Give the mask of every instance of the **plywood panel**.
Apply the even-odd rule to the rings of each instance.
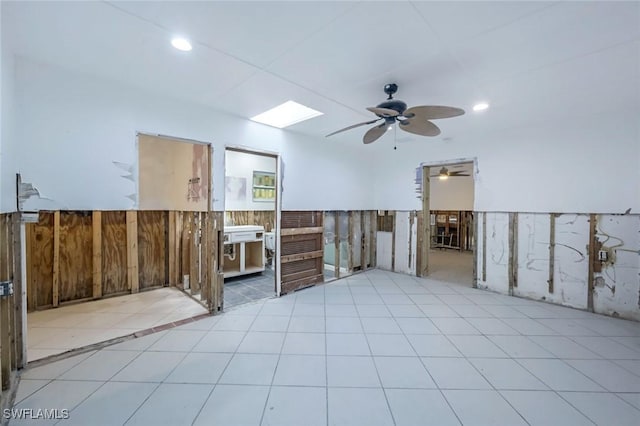
[[[45,212],[40,212],[38,223],[32,223],[28,224],[30,237],[27,242],[27,256],[28,262],[31,266],[27,272],[27,280],[29,281],[27,297],[27,305],[32,309],[53,305],[53,213]]]
[[[263,226],[266,232],[271,232],[275,227],[275,211],[227,211],[225,214],[226,223],[233,225],[254,225]]]
[[[93,274],[92,237],[93,233],[91,213],[61,212],[60,217],[60,224],[59,287],[59,303],[93,297]]]
[[[164,286],[167,281],[165,265],[165,233],[167,216],[166,212],[156,211],[139,211],[137,216],[138,226],[138,257],[139,283],[140,289],[157,286]]]
[[[124,211],[104,211],[102,214],[102,251],[103,295],[109,295],[128,292],[127,275],[127,257],[126,214]]]
[[[193,211],[207,211],[209,206],[209,147],[205,145],[178,140],[144,135],[139,135],[138,139],[139,159],[139,210],[170,210]]]

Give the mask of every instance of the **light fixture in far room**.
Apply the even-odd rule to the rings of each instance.
[[[477,112],[485,110],[489,108],[489,104],[485,102],[481,102],[476,104],[473,106],[473,111]]]
[[[440,171],[438,177],[441,180],[447,180],[449,177],[449,173],[447,168],[443,167]]]
[[[171,42],[172,46],[177,49],[183,51],[187,52],[192,50],[192,46],[189,40],[181,37],[176,37],[171,40]]]
[[[284,128],[297,123],[322,115],[323,113],[295,102],[293,101],[288,101],[260,114],[250,118],[250,120],[278,128]]]

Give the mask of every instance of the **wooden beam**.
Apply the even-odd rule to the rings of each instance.
[[[554,278],[555,248],[555,244],[556,214],[552,213],[550,215],[550,227],[549,260],[549,264],[548,287],[548,292],[553,294],[554,290]]]
[[[323,250],[312,251],[314,252],[294,254],[281,257],[281,263],[288,263],[296,261],[312,259],[324,256],[323,255]]]
[[[419,276],[424,277],[428,276],[429,272],[429,261],[431,241],[430,232],[430,167],[422,166],[422,173],[421,185],[422,191],[422,228],[420,231],[422,235],[421,262],[421,270]]]
[[[416,212],[417,222],[416,251],[416,276],[420,277],[422,270],[422,245],[424,244],[423,239],[423,235],[422,228],[424,225],[423,215],[421,210]]]
[[[283,236],[295,235],[312,234],[323,233],[324,229],[323,227],[309,227],[305,228],[287,228],[281,229],[280,235]],[[336,212],[336,223],[338,223],[337,220],[338,216],[338,212]]]
[[[209,212],[203,212],[200,214],[201,218],[201,238],[200,243],[201,257],[201,261],[200,265],[201,269],[201,284],[200,299],[207,307],[209,306],[210,288],[211,283],[209,279],[210,267],[210,259],[208,255],[210,241],[209,236],[209,224],[210,216]]]
[[[340,240],[339,217],[339,211],[335,211],[334,229],[334,244],[335,248],[334,255],[334,278],[340,278]],[[284,277],[283,280],[284,283]]]
[[[486,220],[486,212],[482,212],[483,219],[482,224],[482,282],[486,282],[487,279],[486,274],[486,263],[487,259],[486,250],[487,245],[486,236],[487,225]]]
[[[360,233],[361,237],[360,246],[361,251],[360,256],[361,270],[364,271],[368,268],[368,262],[366,256],[366,225],[365,227],[366,222],[365,218],[366,212],[364,211],[359,211],[358,213],[360,216]]]
[[[517,287],[517,252],[518,248],[517,239],[517,213],[509,212],[508,239],[509,246],[508,267],[509,294],[512,295],[514,287]]]
[[[137,211],[127,211],[126,214],[127,242],[127,277],[128,287],[132,294],[139,292],[138,256],[138,234]]]
[[[25,226],[26,261],[27,297],[27,311],[29,312],[35,310],[37,306],[37,290],[33,274],[34,262],[33,256],[34,232],[35,223],[27,223]]]
[[[190,290],[192,295],[197,293],[200,291],[199,262],[199,222],[199,213],[190,213],[191,218],[190,235],[191,235],[190,242],[190,261],[189,276]]]
[[[26,312],[23,312],[23,296],[22,291],[25,285],[22,279],[22,250],[21,213],[13,213],[13,272],[14,296],[15,341],[16,361],[16,368],[23,368],[26,364],[25,353],[26,355],[26,344],[23,333],[23,314],[26,320]]]
[[[414,211],[410,211],[409,216],[409,236],[408,257],[408,268],[409,272],[411,270],[412,258],[413,254],[412,245],[413,239],[412,230],[415,220],[416,212]]]
[[[354,248],[352,244],[353,240],[354,230],[353,228],[354,224],[353,216],[354,212],[349,210],[348,215],[348,232],[347,245],[348,249],[347,264],[347,273],[351,273],[354,267],[353,262],[353,252]]]
[[[92,237],[93,253],[93,299],[97,299],[101,298],[103,293],[102,288],[102,216],[101,211],[93,211],[92,216],[92,229],[93,233]]]
[[[177,211],[168,211],[168,266],[169,286],[176,286],[178,283],[178,267],[177,263],[179,256],[177,249],[179,246],[177,236]]]
[[[596,245],[596,236],[597,216],[594,214],[590,214],[589,224],[588,263],[588,278],[587,309],[592,312],[594,311],[594,302],[593,298],[594,288],[594,263],[596,260],[597,254],[595,249]]]
[[[389,211],[389,215],[391,216],[392,220],[392,227],[391,256],[391,270],[395,272],[395,250],[396,242],[395,244],[396,228],[396,212],[394,211]]]
[[[60,250],[60,211],[54,211],[54,228],[53,232],[54,236],[53,268],[53,307],[57,307],[59,304],[60,272],[59,270]]]
[[[371,256],[370,260],[370,264],[371,268],[375,268],[377,265],[377,212],[374,210],[370,212],[370,256]]]
[[[473,241],[472,245],[473,249],[472,251],[473,261],[473,288],[477,288],[478,276],[478,260],[477,256],[478,252],[478,246],[477,248],[478,238],[477,239],[478,231],[478,221],[477,212],[473,212],[473,236],[472,234]]]

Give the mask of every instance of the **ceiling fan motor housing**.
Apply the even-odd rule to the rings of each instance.
[[[393,100],[388,100],[377,105],[377,108],[382,108],[391,109],[397,111],[399,115],[403,114],[407,108],[407,104],[404,102],[399,100],[391,99]]]

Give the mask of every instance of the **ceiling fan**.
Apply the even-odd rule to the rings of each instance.
[[[437,177],[443,180],[449,178],[449,177],[453,177],[470,176],[469,174],[465,174],[464,171],[449,171],[446,167],[442,167],[439,172],[439,173],[435,175],[431,175],[430,177]]]
[[[358,127],[375,123],[381,120],[385,120],[382,123],[368,130],[363,137],[363,143],[368,144],[374,142],[384,134],[393,124],[397,122],[400,129],[414,134],[425,136],[436,136],[440,134],[440,129],[433,123],[429,120],[448,118],[463,115],[465,111],[459,108],[444,106],[417,106],[408,108],[405,102],[399,100],[393,99],[393,95],[397,92],[398,86],[392,83],[384,86],[384,91],[388,96],[387,100],[379,104],[375,107],[369,107],[366,109],[377,115],[378,118],[368,121],[352,125],[326,135],[328,137],[344,131]]]

